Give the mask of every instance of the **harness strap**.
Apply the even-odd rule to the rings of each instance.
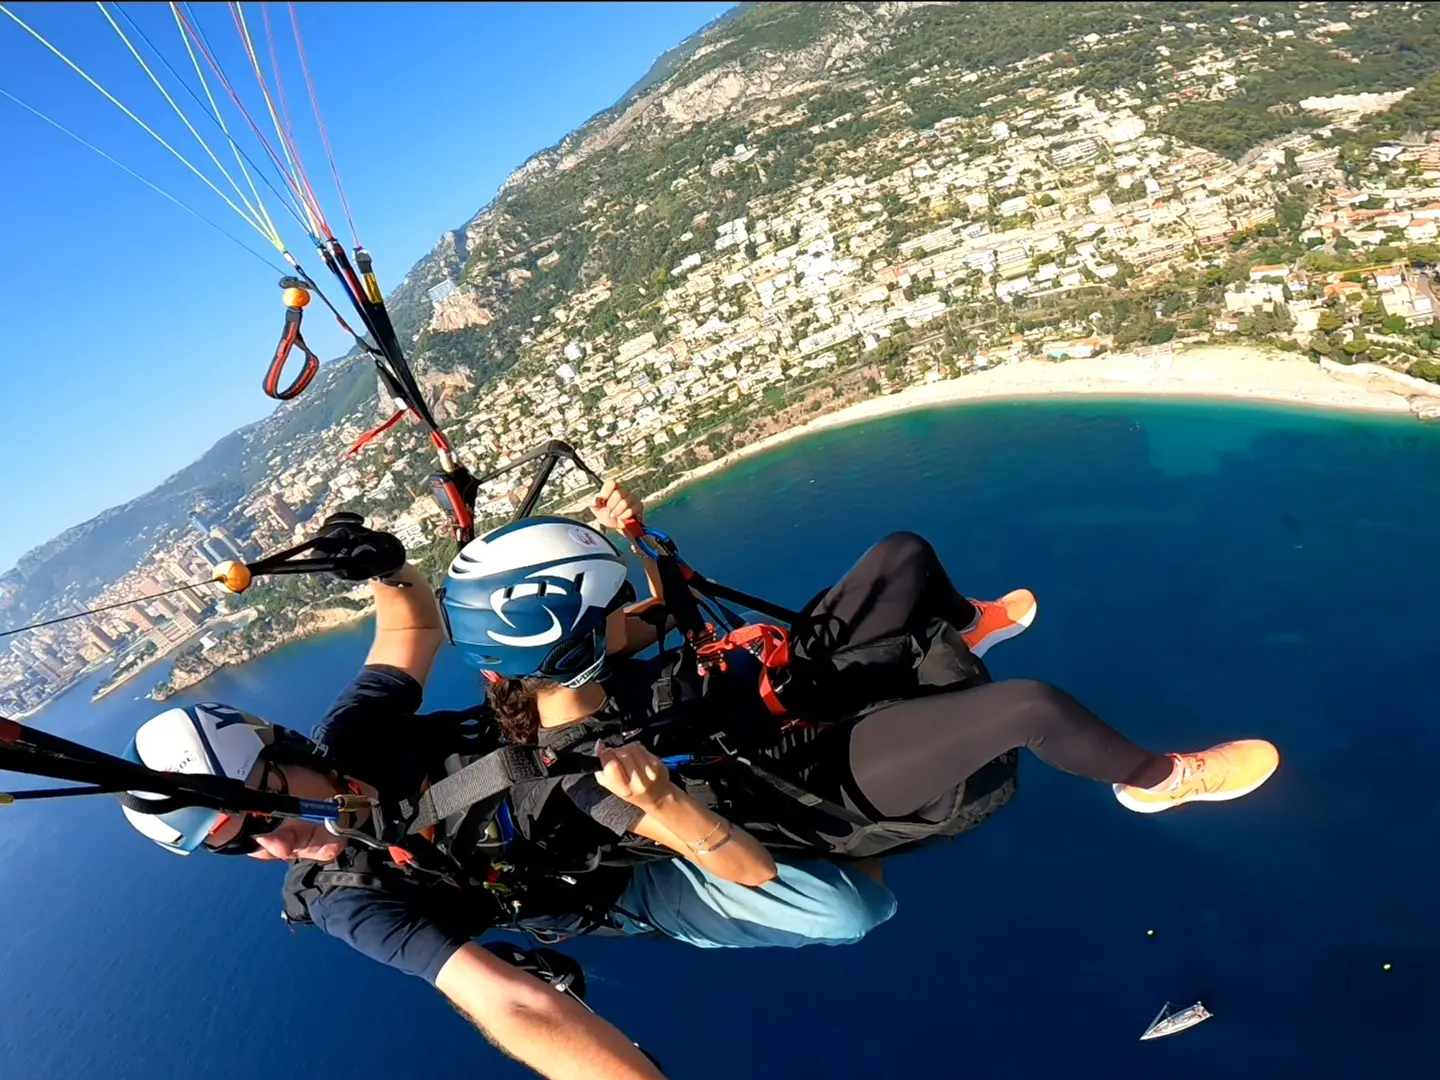
[[[335,888],[384,889],[384,881],[376,875],[350,871],[332,870],[322,870],[311,878],[311,887],[320,888],[331,887]]]
[[[674,618],[677,626],[688,643],[697,646],[710,642],[713,638],[713,629],[705,622],[698,603],[690,590],[689,582],[677,558],[670,553],[662,553],[655,560],[661,583],[665,607]]]
[[[401,407],[384,422],[361,436],[346,452],[345,457],[353,457],[368,444],[388,431],[407,415],[408,407]]]
[[[875,824],[869,818],[840,804],[822,798],[775,774],[756,765],[748,759],[735,755],[734,759],[742,764],[758,778],[789,798],[807,807],[837,819],[851,826],[866,827]]]
[[[726,653],[734,648],[744,650],[756,656],[762,667],[758,689],[761,699],[773,716],[786,717],[789,711],[780,700],[776,680],[783,686],[788,679],[788,667],[792,659],[789,635],[783,628],[767,624],[750,624],[733,630],[717,641],[701,645],[696,653],[696,659],[702,667],[713,664],[723,671],[727,668]]]
[[[547,748],[525,747],[504,747],[488,754],[431,785],[417,800],[415,814],[406,827],[407,835],[414,835],[491,798],[502,795],[518,784],[596,771],[596,760],[579,755],[560,755]]]

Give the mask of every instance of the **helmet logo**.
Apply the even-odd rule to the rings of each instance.
[[[498,644],[521,648],[545,646],[559,640],[564,632],[561,623],[555,613],[546,607],[545,611],[553,623],[549,629],[539,634],[518,636],[501,634],[491,630],[486,631],[489,637]]]
[[[578,527],[572,527],[569,531],[570,537],[583,546],[589,548],[598,548],[601,546],[599,537],[589,530]]]
[[[511,601],[541,597],[549,593],[562,596],[567,595],[569,582],[547,581],[543,582],[527,582],[497,590],[491,595],[491,603],[494,611],[507,625],[516,626],[515,622],[506,614],[505,608]],[[486,631],[487,636],[497,644],[519,648],[541,647],[559,641],[564,632],[560,618],[547,606],[542,604],[541,608],[551,621],[550,627],[536,634],[520,635],[510,635],[491,630]]]
[[[233,725],[246,723],[246,718],[242,713],[228,706],[211,703],[206,703],[197,707],[206,711],[214,718],[214,727],[217,731]]]

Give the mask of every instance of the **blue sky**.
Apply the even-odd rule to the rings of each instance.
[[[3,363],[9,400],[0,434],[1,569],[61,530],[149,490],[228,432],[272,410],[259,385],[283,320],[276,273],[130,176],[1,97],[0,124],[7,167],[0,170],[0,310],[9,349]],[[388,291],[441,236],[487,204],[510,171],[615,101],[665,51],[729,8],[729,4],[301,4],[296,5],[324,118],[361,238],[375,256],[382,285]],[[274,259],[266,241],[141,129],[18,26],[0,15],[0,87],[48,114]],[[94,5],[18,3],[9,6],[230,193],[226,184]],[[338,238],[351,242],[310,113],[284,4],[269,9],[305,165]],[[226,6],[200,3],[193,10],[227,74],[258,121],[266,115]],[[171,64],[199,88],[166,4],[127,4],[124,8]],[[224,163],[233,161],[211,124],[132,32],[137,45]],[[347,347],[330,318],[307,319],[307,338],[326,359]],[[303,265],[316,261],[299,230],[262,186],[271,215]],[[259,4],[243,5],[259,50],[265,49]],[[251,138],[239,139],[257,162],[264,154]]]

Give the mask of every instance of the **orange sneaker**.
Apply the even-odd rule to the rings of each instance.
[[[979,613],[974,625],[961,636],[974,656],[981,657],[994,645],[1017,636],[1030,626],[1036,616],[1038,604],[1035,595],[1027,589],[1017,589],[993,602],[969,600]]]
[[[1122,784],[1112,785],[1117,799],[1127,809],[1140,813],[1155,813],[1195,801],[1225,801],[1240,798],[1258,789],[1273,775],[1279,764],[1278,748],[1266,740],[1248,739],[1224,743],[1203,752],[1169,755],[1177,764],[1169,779],[1157,787],[1148,789]]]

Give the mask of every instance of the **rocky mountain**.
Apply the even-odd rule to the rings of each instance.
[[[1125,85],[1153,104],[1159,129],[1234,158],[1268,138],[1317,121],[1294,108],[1302,97],[1413,85],[1436,71],[1436,13],[1424,5],[1168,3],[1081,3],[1021,4],[758,4],[715,24],[664,57],[632,94],[517,170],[491,204],[417,267],[410,278],[422,288],[446,278],[459,286],[436,310],[419,343],[417,363],[497,370],[524,358],[538,321],[553,316],[591,335],[617,320],[643,327],[647,309],[684,256],[713,246],[719,224],[744,214],[748,203],[827,169],[828,150],[903,127],[920,131],[953,117],[973,116],[1060,69],[1075,90],[1107,91]],[[1213,55],[1229,45],[1251,53],[1243,70]],[[1217,80],[1182,78],[1209,65],[1221,72]]]
[[[1099,93],[1125,87],[1154,129],[1231,158],[1292,129],[1322,122],[1296,105],[1308,96],[1415,86],[1440,70],[1439,6],[1420,3],[1337,3],[1087,2],[1056,3],[743,3],[665,55],[620,101],[517,169],[487,208],[440,240],[395,287],[389,299],[393,319],[421,377],[460,376],[471,388],[516,365],[537,369],[558,363],[553,326],[575,340],[614,342],[660,328],[660,297],[686,259],[724,245],[722,226],[747,214],[747,206],[830,172],[839,153],[896,131],[924,132],[1028,97],[1039,83]],[[18,565],[27,582],[11,606],[29,612],[81,598],[133,565],[201,499],[230,506],[259,480],[271,463],[345,419],[369,423],[380,411],[368,359],[351,354],[331,364],[307,393],[258,424],[227,436],[199,460],[141,498],[106,512],[27,554]]]

